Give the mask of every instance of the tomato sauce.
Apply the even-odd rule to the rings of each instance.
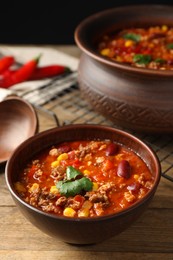
[[[151,69],[168,70],[173,70],[173,28],[166,25],[160,26],[151,26],[147,28],[128,28],[115,33],[112,33],[108,35],[104,35],[99,41],[98,48],[100,54],[114,61],[130,65],[136,67],[142,67]]]
[[[110,140],[101,140],[85,141],[68,142],[58,144],[46,150],[39,154],[29,162],[21,173],[18,180],[15,184],[16,190],[24,201],[37,208],[43,211],[62,216],[81,218],[102,216],[119,212],[127,208],[144,197],[151,188],[153,184],[154,178],[146,164],[139,156],[129,149],[119,144],[111,142]]]

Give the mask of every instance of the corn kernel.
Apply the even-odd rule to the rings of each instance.
[[[55,167],[59,166],[59,161],[53,161],[51,164],[52,169],[53,168],[57,168]]]
[[[153,48],[154,46],[153,42],[152,44],[151,42],[148,46],[150,47],[148,48]]]
[[[94,182],[93,181],[93,185],[92,189],[93,191],[97,191],[98,189],[98,183]]]
[[[15,183],[15,188],[19,193],[22,192],[26,192],[26,190],[22,183],[18,182]]]
[[[129,47],[134,45],[134,42],[131,40],[127,40],[125,43],[125,47]]]
[[[68,159],[68,154],[66,153],[62,153],[62,154],[58,156],[57,160],[60,162],[61,160],[65,160]]]
[[[79,210],[78,217],[88,217],[89,215],[89,209],[84,209],[80,211]]]
[[[70,217],[74,217],[76,213],[77,212],[73,209],[69,207],[68,207],[64,209],[63,214],[65,216]]]
[[[119,154],[115,155],[115,158],[119,160],[120,159],[122,159],[123,155],[124,154]]]
[[[92,205],[93,204],[89,201],[87,200],[83,203],[82,207],[82,211],[84,209],[91,209]]]
[[[139,176],[140,175],[135,174],[134,177],[135,180],[138,180]]]
[[[168,30],[168,27],[165,25],[164,24],[161,28],[163,32],[164,30],[164,32]]]
[[[103,49],[102,48],[101,54],[104,56],[108,56],[110,52],[111,51],[107,48]]]
[[[120,56],[116,56],[116,61],[121,62],[122,62],[122,58]]]
[[[90,175],[90,171],[86,170],[83,171],[84,175]]]
[[[92,203],[91,202],[86,200],[83,204],[81,209],[78,213],[78,217],[88,217],[90,212],[91,206],[92,208]]]
[[[34,193],[39,191],[39,184],[38,183],[34,183],[30,188],[29,191],[30,193]]]
[[[50,191],[50,193],[55,194],[59,193],[59,192],[56,186],[51,186]]]

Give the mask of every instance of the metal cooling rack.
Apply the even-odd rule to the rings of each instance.
[[[43,113],[46,117],[45,120],[48,120],[48,118],[54,121],[56,125],[72,124],[89,123],[106,125],[119,128],[121,128],[110,121],[100,114],[94,111],[90,106],[82,97],[80,91],[78,87],[77,82],[76,72],[73,72],[72,75],[68,75],[62,80],[54,80],[49,84],[42,87],[38,90],[34,92],[28,93],[26,97],[24,94],[23,98],[25,98],[33,104],[39,113]],[[173,135],[149,134],[143,134],[134,132],[123,128],[123,129],[134,135],[142,140],[152,148],[156,153],[161,163],[162,172],[162,176],[173,183]]]

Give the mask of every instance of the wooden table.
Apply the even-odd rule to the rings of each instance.
[[[43,233],[26,220],[16,207],[7,188],[4,175],[5,167],[1,165],[0,172],[0,259],[24,260],[35,259],[45,260],[58,259],[82,260],[109,259],[123,260],[130,259],[158,259],[156,260],[164,259],[166,260],[173,259],[173,183],[167,179],[162,177],[156,193],[149,207],[145,212],[130,228],[119,235],[108,240],[102,243],[90,246],[73,246],[52,238]],[[104,122],[111,125],[111,122],[103,121],[104,118],[96,113],[81,99],[79,90],[75,90],[68,94],[57,99],[59,103],[54,111],[58,116],[61,123],[65,119],[73,123],[81,122],[81,120],[99,122]],[[147,136],[147,141],[152,142],[153,146],[160,147],[164,147],[164,149],[157,150],[160,158],[162,159],[162,166],[167,168],[167,163],[163,160],[165,153],[169,151],[169,159],[173,162],[173,143],[172,138],[166,136],[161,139],[155,136]],[[71,95],[68,100],[77,99],[78,106],[82,102],[81,109],[89,112],[75,120],[73,109],[75,105],[73,103],[67,107],[63,103],[67,99],[67,95]],[[41,131],[55,126],[55,122],[50,118],[50,120],[45,119],[46,115],[38,112],[39,116],[40,130]],[[80,51],[75,46],[52,46],[55,48],[76,57],[80,57]],[[173,177],[173,168],[169,166],[172,175]],[[86,114],[91,117],[86,120]],[[50,109],[50,104],[45,108]]]

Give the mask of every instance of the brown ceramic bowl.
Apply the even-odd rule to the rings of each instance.
[[[101,242],[118,234],[126,229],[144,212],[155,193],[160,180],[161,173],[160,164],[156,155],[146,144],[134,136],[126,132],[113,128],[101,125],[69,125],[61,127],[50,129],[36,135],[23,142],[15,151],[7,163],[5,171],[6,182],[9,190],[18,208],[32,224],[47,234],[68,243],[77,244],[91,244]],[[97,139],[110,139],[115,141],[130,148],[142,158],[148,166],[154,177],[154,184],[149,193],[138,202],[127,209],[119,213],[111,215],[94,218],[87,218],[83,219],[79,218],[59,217],[42,211],[33,207],[22,200],[16,192],[13,184],[18,180],[18,176],[23,168],[26,167],[26,163],[35,155],[44,149],[56,144],[64,141],[81,140],[90,139],[90,140]]]
[[[162,71],[136,67],[112,61],[102,56],[98,53],[96,43],[102,34],[131,27],[144,27],[158,25],[168,25],[173,27],[173,6],[149,5],[140,5],[136,6],[127,6],[110,9],[95,14],[82,21],[75,30],[75,39],[76,43],[82,52],[78,70],[78,76],[79,86],[84,97],[91,105],[94,109],[113,121],[119,126],[134,130],[141,132],[158,133],[173,133],[173,71]]]
[[[31,104],[25,100],[17,96],[13,95],[12,95],[10,96],[9,96],[1,102],[0,103],[0,125],[1,123],[0,132],[0,164],[6,162],[9,158],[18,145],[22,143],[23,141],[32,136],[36,133],[38,128],[38,124],[37,115],[35,110]]]

